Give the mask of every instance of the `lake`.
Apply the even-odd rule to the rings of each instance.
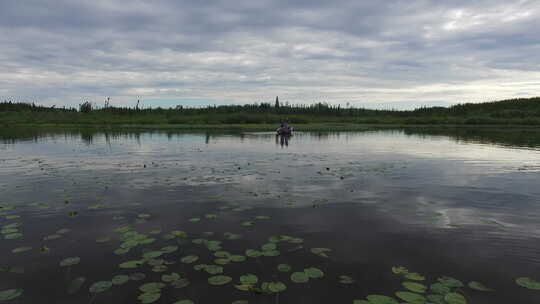
[[[540,133],[539,129],[483,128],[465,129],[425,128],[329,133],[297,133],[289,139],[262,132],[231,133],[127,130],[67,130],[3,129],[0,134],[0,208],[2,232],[0,244],[0,298],[10,303],[175,303],[186,299],[198,303],[354,303],[425,303],[539,303],[540,258]]]

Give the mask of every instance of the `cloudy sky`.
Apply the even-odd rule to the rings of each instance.
[[[412,108],[423,105],[447,105],[465,101],[476,102],[513,97],[540,96],[540,1],[472,0],[434,1],[424,0],[382,1],[353,0],[349,1],[325,0],[278,1],[254,0],[217,1],[210,0],[130,1],[97,0],[87,1],[58,0],[1,0],[0,5],[0,98],[60,105],[76,105],[85,99],[101,104],[110,95],[112,105],[134,105],[138,97],[145,106],[197,105],[272,101],[278,94],[283,102],[306,103],[317,101],[372,107]]]

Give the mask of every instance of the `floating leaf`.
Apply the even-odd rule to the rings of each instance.
[[[246,227],[251,227],[256,223],[252,221],[245,221],[241,223],[241,226]]]
[[[32,247],[19,247],[14,249],[13,248],[12,253],[20,253],[32,250]]]
[[[164,253],[170,253],[174,252],[178,250],[178,246],[165,246],[167,247],[163,247],[160,251]]]
[[[64,228],[62,229],[61,229],[57,231],[56,230],[56,234],[65,234],[71,231],[70,229]]]
[[[6,234],[5,233],[4,238],[8,240],[21,239],[23,236],[23,234],[18,232],[14,233]]]
[[[173,304],[194,304],[194,302],[190,300],[189,300],[185,299],[187,300],[182,300],[174,302]]]
[[[436,304],[447,304],[444,300],[444,296],[442,295],[437,294],[433,294],[431,295],[427,295],[426,297],[429,302]]]
[[[440,282],[440,283],[450,288],[460,288],[464,286],[464,284],[460,281],[456,279],[449,277],[442,277],[437,280]]]
[[[126,262],[120,264],[119,267],[123,269],[132,269],[137,268],[144,264],[144,261],[142,260],[134,260]]]
[[[308,282],[309,278],[309,276],[304,272],[295,272],[291,274],[291,280],[296,283],[304,283]]]
[[[259,257],[263,254],[261,252],[256,250],[251,249],[247,249],[249,250],[246,250],[245,255],[249,257],[253,257],[254,258]]]
[[[205,218],[210,219],[216,219],[217,217],[217,215],[213,214],[209,214],[205,215]]]
[[[115,285],[122,285],[129,281],[130,277],[126,275],[117,275],[113,277],[112,282]]]
[[[117,249],[113,252],[117,255],[121,255],[125,254],[129,252],[129,249],[119,248]]]
[[[263,216],[259,215],[261,216],[255,216],[256,219],[261,220],[268,220],[272,217],[268,216]]]
[[[138,218],[149,218],[152,216],[149,214],[138,214]]]
[[[104,292],[111,288],[113,284],[112,283],[111,281],[100,281],[95,283],[90,286],[89,291],[92,293],[99,293]]]
[[[144,293],[138,296],[138,300],[140,300],[142,304],[148,304],[152,303],[156,301],[161,297],[161,293]]]
[[[62,235],[58,234],[51,234],[53,235],[49,235],[45,237],[44,236],[44,240],[53,240],[58,239],[62,237]]]
[[[402,266],[398,266],[396,267],[392,267],[392,272],[395,274],[404,274],[408,273],[408,272],[407,268],[406,268]]]
[[[448,293],[451,292],[451,288],[441,283],[435,283],[430,286],[430,287],[432,291],[439,294],[443,294],[443,295]]]
[[[86,280],[84,277],[79,277],[75,279],[69,284],[69,285],[67,290],[68,294],[73,294],[77,293],[84,284]]]
[[[243,238],[241,237],[243,236],[239,234],[229,233],[231,232],[227,232],[225,233],[224,234],[225,238],[231,240],[235,240]]]
[[[189,255],[184,257],[181,260],[182,263],[188,263],[188,264],[196,262],[199,259],[198,256],[194,255]]]
[[[277,293],[285,291],[287,288],[285,284],[281,282],[270,282],[268,285],[267,289],[272,292],[275,293]]]
[[[278,271],[283,272],[287,272],[291,271],[291,266],[287,264],[279,264],[277,267]]]
[[[270,251],[275,250],[277,249],[277,245],[274,243],[268,243],[263,245],[262,244],[261,249],[264,251]]]
[[[425,303],[425,301],[426,301],[424,296],[415,293],[409,292],[396,292],[395,295],[399,298],[409,303],[417,304]]]
[[[346,284],[352,284],[356,281],[351,277],[346,275],[340,275],[339,278],[339,283]]]
[[[322,257],[328,258],[327,252],[331,252],[331,249],[325,248],[312,248],[310,251],[314,254],[315,254]]]
[[[472,281],[468,283],[469,288],[480,291],[494,291],[494,290],[490,288],[479,282],[475,281]]]
[[[311,278],[315,279],[324,277],[324,272],[317,268],[311,267],[309,268],[304,269],[304,271],[309,278]]]
[[[141,291],[144,293],[160,293],[162,288],[166,287],[167,286],[163,283],[159,282],[149,282],[151,283],[146,283],[140,286],[139,289]]]
[[[246,274],[248,275],[242,275],[240,278],[240,282],[241,280],[242,284],[253,285],[257,283],[258,281],[258,279],[256,275],[250,274]]]
[[[199,218],[192,218],[188,220],[191,222],[199,222],[202,220]]]
[[[182,238],[187,238],[188,236],[186,232],[182,231],[172,231],[169,233],[177,237]]]
[[[528,277],[520,277],[515,280],[518,285],[525,288],[533,290],[540,290],[540,282],[534,280]]]
[[[161,256],[164,253],[161,251],[151,251],[143,254],[143,258],[149,259],[153,259]]]
[[[97,239],[96,238],[96,243],[105,243],[110,241],[110,238],[108,237],[101,237]]]
[[[222,266],[214,265],[206,265],[204,268],[205,271],[210,274],[218,274],[223,273],[223,268]]]
[[[69,266],[75,265],[79,264],[80,260],[80,258],[78,257],[70,257],[65,259],[60,262],[60,266],[64,267]]]
[[[403,276],[408,279],[417,281],[421,281],[425,280],[425,277],[417,273],[407,273]]]
[[[467,302],[463,295],[456,293],[448,293],[444,298],[445,301],[449,304],[466,304]]]
[[[190,283],[190,282],[187,278],[183,278],[172,282],[171,285],[172,286],[177,289],[187,287]]]
[[[152,269],[153,272],[164,272],[168,270],[167,266],[163,265],[156,265],[158,266],[154,266]]]
[[[220,259],[216,259],[215,258],[214,263],[221,265],[225,265],[230,263],[230,260],[225,258],[218,258]]]
[[[209,278],[208,279],[208,283],[212,285],[223,285],[228,283],[233,280],[232,279],[231,277],[223,275],[216,275],[218,276],[213,276]]]
[[[182,277],[177,273],[172,273],[169,275],[165,274],[161,276],[163,282],[173,282],[178,280]]]
[[[233,262],[242,262],[246,260],[246,257],[242,255],[232,255],[228,258]]]
[[[395,299],[387,296],[379,295],[368,295],[367,298],[370,304],[399,304]]]
[[[0,291],[0,301],[8,301],[16,298],[22,295],[23,293],[23,289],[10,289],[6,290]]]
[[[263,255],[268,257],[272,257],[279,256],[280,254],[280,252],[276,250],[271,250],[267,251],[263,251],[262,254]]]
[[[419,293],[425,293],[425,292],[427,289],[428,288],[424,285],[419,283],[413,282],[403,282],[402,285],[407,289],[414,292]]]

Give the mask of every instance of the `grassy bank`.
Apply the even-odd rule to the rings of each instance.
[[[167,128],[200,129],[240,129],[265,130],[274,129],[281,120],[287,119],[298,128],[309,130],[353,130],[369,125],[519,125],[540,126],[540,98],[531,98],[527,99],[516,99],[476,104],[460,104],[447,108],[439,107],[421,108],[409,111],[385,110],[374,110],[359,108],[344,108],[324,104],[285,106],[272,106],[268,104],[238,105],[200,108],[148,109],[110,107],[97,109],[87,105],[76,109],[71,109],[38,106],[24,103],[0,103],[0,124],[5,126],[22,125],[33,125],[64,126],[68,125],[89,126],[116,126],[120,127],[133,126],[152,128],[158,127]]]

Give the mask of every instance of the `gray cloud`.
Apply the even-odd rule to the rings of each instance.
[[[294,103],[320,101],[367,106],[408,108],[421,105],[445,105],[460,102],[538,95],[540,75],[540,37],[537,33],[540,23],[540,4],[536,1],[411,1],[233,1],[67,1],[23,1],[7,0],[0,3],[0,99],[35,100],[44,104],[75,105],[85,99],[100,102],[110,95],[116,105],[132,105],[139,96],[148,105],[160,105],[160,102],[197,104],[194,100],[241,103],[272,100],[275,95]]]

